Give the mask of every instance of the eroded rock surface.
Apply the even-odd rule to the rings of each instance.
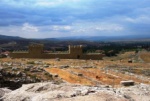
[[[7,93],[11,92],[12,91],[6,88],[0,88],[0,99],[2,97]]]
[[[58,84],[50,82],[46,82],[44,83],[25,84],[20,88],[9,93],[7,93],[0,99],[3,101],[150,101],[150,85],[143,84],[139,84],[134,86],[128,87],[114,88],[110,88],[112,87],[102,85],[100,86],[88,86],[78,85],[74,85],[67,83]]]

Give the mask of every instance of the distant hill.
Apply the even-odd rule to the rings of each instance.
[[[81,40],[86,41],[124,41],[139,40],[150,40],[150,35],[145,36],[141,35],[135,36],[137,35],[131,35],[129,36],[75,36],[67,37],[53,38],[46,38],[46,40],[50,40],[65,41],[76,41],[80,40],[81,42]]]
[[[0,40],[18,40],[25,39],[17,36],[12,36],[0,35]]]
[[[47,38],[43,39],[41,38],[37,39],[33,38],[23,38],[16,36],[10,36],[0,35],[0,49],[9,51],[18,50],[27,50],[29,45],[32,44],[38,43],[46,45],[45,46],[45,50],[52,50],[57,49],[63,51],[61,50],[66,50],[68,45],[82,45],[89,46],[88,49],[95,48],[99,49],[98,48],[101,42],[105,45],[105,41],[107,43],[113,44],[113,42],[120,43],[120,41],[126,43],[144,42],[145,44],[143,45],[150,45],[146,43],[149,42],[150,42],[150,35],[148,36],[75,36],[69,37],[51,38]],[[109,46],[112,48],[114,47]],[[125,45],[128,46],[128,45],[129,44]]]
[[[133,41],[131,40],[137,41],[141,41],[139,40],[145,41],[143,40],[148,41],[146,40],[150,41],[150,35],[136,35],[120,36],[74,36],[66,37],[50,38],[44,38],[40,39],[42,38],[35,39],[37,38],[32,38],[26,39],[28,38],[23,38],[16,36],[12,36],[0,35],[0,40],[31,40],[29,41],[34,40],[39,40],[44,41],[42,40],[47,41]]]

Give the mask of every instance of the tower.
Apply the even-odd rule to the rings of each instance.
[[[29,53],[32,54],[42,54],[43,52],[43,46],[44,48],[43,44],[33,44],[29,46]]]
[[[79,59],[83,53],[83,46],[82,45],[74,46],[70,46],[69,44],[69,51],[70,55],[71,55],[76,58]]]

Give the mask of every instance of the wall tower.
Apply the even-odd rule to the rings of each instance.
[[[32,54],[42,54],[43,52],[43,46],[44,48],[43,44],[33,44],[29,46],[29,53]]]
[[[83,46],[82,45],[74,46],[70,46],[69,44],[69,54],[70,54],[75,57],[75,58],[80,59],[80,58],[83,53]]]

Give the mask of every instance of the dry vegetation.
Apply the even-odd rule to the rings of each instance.
[[[67,81],[71,83],[78,84],[90,85],[94,84],[92,82],[84,78],[80,77],[76,75],[74,75],[70,73],[65,70],[64,70],[57,68],[49,68],[51,69],[46,69],[46,71],[49,71],[47,72],[58,74],[62,79]]]
[[[142,52],[140,55],[140,57],[143,61],[148,62],[150,62],[150,52]]]
[[[118,86],[120,83],[120,81],[127,80],[133,80],[137,83],[145,83],[150,84],[150,79],[149,81],[150,73],[150,64],[148,63],[143,63],[136,61],[137,62],[128,63],[128,60],[137,58],[137,54],[136,54],[133,52],[127,52],[125,53],[117,55],[119,56],[108,58],[110,57],[108,57],[103,60],[91,60],[65,59],[60,59],[60,61],[58,61],[55,59],[15,59],[5,58],[0,60],[2,62],[15,62],[23,64],[33,63],[31,64],[35,66],[35,67],[39,65],[34,64],[34,61],[42,61],[44,64],[40,66],[48,65],[50,67],[46,67],[45,70],[47,72],[50,74],[54,75],[58,75],[58,77],[65,81],[72,83],[78,84],[89,85],[106,84],[114,86]],[[140,56],[144,61],[149,62],[150,60],[150,54],[148,53],[141,53]],[[35,75],[38,77],[42,76],[43,75],[42,73],[38,75],[37,76],[35,72],[33,75]],[[69,66],[66,68],[60,68],[63,66]],[[45,77],[43,76],[44,80],[46,81]]]
[[[51,63],[55,65],[59,65],[55,67],[58,69],[54,71],[54,68],[50,68],[48,69],[50,73],[54,73],[58,74],[61,78],[71,83],[75,82],[73,83],[87,84],[88,81],[91,81],[93,85],[100,84],[108,84],[113,86],[115,85],[119,85],[121,80],[133,80],[137,83],[145,83],[150,84],[149,79],[150,75],[146,75],[146,71],[148,74],[150,70],[149,66],[150,64],[148,63],[144,63],[138,62],[128,63],[128,60],[132,58],[137,58],[135,53],[133,52],[126,52],[126,53],[118,55],[117,57],[120,57],[117,60],[116,58],[112,61],[113,60],[107,58],[108,59],[98,61],[96,60],[66,60],[56,61],[52,60]],[[61,65],[69,65],[70,67],[65,69],[59,68],[59,66]],[[95,68],[81,68],[84,66],[88,66],[97,67]],[[82,78],[87,79],[87,81],[86,80],[81,82],[76,82],[79,81],[79,77],[80,79]],[[81,74],[84,76],[78,76],[75,74]],[[113,68],[109,68],[109,66],[113,66]],[[72,77],[72,79],[68,79],[68,77]],[[121,58],[121,62],[120,59],[120,58]],[[129,67],[129,71],[128,69]],[[60,72],[61,70],[61,74]]]

